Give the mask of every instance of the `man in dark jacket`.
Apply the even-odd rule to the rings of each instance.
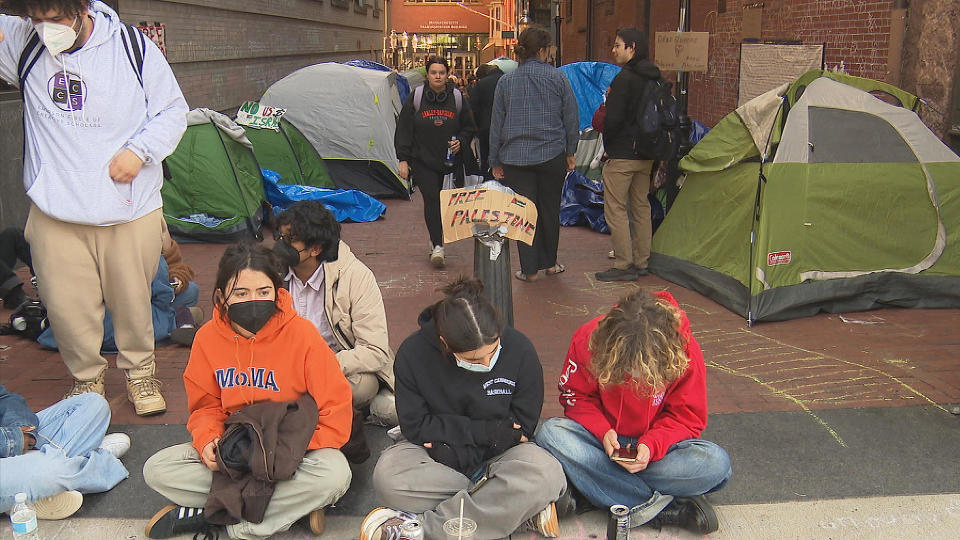
[[[653,161],[640,159],[634,151],[631,132],[642,95],[648,83],[660,79],[660,70],[648,57],[648,39],[644,33],[634,28],[619,29],[612,51],[616,62],[623,65],[623,70],[612,80],[606,103],[606,113],[603,137],[606,152],[609,158],[603,169],[604,191],[604,216],[610,228],[615,257],[614,267],[594,275],[600,281],[633,281],[646,274],[652,235],[650,208],[647,196]]]
[[[494,97],[497,84],[503,73],[496,65],[485,64],[478,68],[477,76],[479,80],[470,93],[470,104],[477,124],[481,171],[485,178],[492,178],[488,161],[489,151],[489,138],[490,124]]]

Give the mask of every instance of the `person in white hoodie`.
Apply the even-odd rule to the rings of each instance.
[[[117,366],[126,371],[128,396],[139,416],[161,413],[167,409],[155,373],[154,342],[151,317],[150,284],[158,265],[160,251],[162,160],[174,150],[186,128],[187,105],[168,63],[156,44],[122,24],[117,14],[103,2],[88,0],[0,0],[0,78],[20,87],[24,100],[24,183],[31,205],[25,230],[41,292],[52,325],[56,327],[61,355],[75,382],[65,397],[93,391],[104,395],[103,379],[108,362],[99,353],[103,335],[102,318],[107,307],[113,315],[118,349]]]

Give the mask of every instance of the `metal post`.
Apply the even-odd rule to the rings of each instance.
[[[679,191],[678,181],[680,174],[678,163],[691,149],[690,137],[692,122],[688,114],[688,102],[689,72],[682,71],[678,72],[677,97],[679,112],[680,141],[677,156],[668,163],[668,181],[666,185],[667,195],[667,202],[665,211],[669,211]],[[679,32],[688,32],[690,28],[690,0],[681,0],[679,18]]]
[[[510,239],[504,239],[499,257],[495,260],[490,260],[490,248],[483,244],[479,239],[474,238],[474,276],[482,281],[484,285],[484,295],[501,311],[506,325],[514,327],[514,319],[512,295],[512,283],[510,253]]]
[[[555,37],[556,44],[555,61],[555,67],[559,67],[562,65],[561,54],[561,26],[562,18],[560,14],[561,6],[560,0],[554,0],[554,19],[556,36]]]

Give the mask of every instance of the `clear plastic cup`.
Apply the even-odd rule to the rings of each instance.
[[[446,521],[442,527],[449,540],[472,539],[477,531],[477,525],[474,520],[467,518],[453,518]]]

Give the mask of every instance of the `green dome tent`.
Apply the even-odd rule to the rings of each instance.
[[[177,148],[165,161],[165,181],[161,191],[164,205],[163,212],[171,234],[180,241],[213,242],[233,242],[246,237],[262,238],[263,207],[266,203],[259,165],[243,129],[224,115],[207,109],[194,109],[187,114],[187,129]]]
[[[244,127],[247,137],[253,145],[253,151],[261,167],[274,171],[281,175],[281,183],[304,185],[330,189],[335,188],[326,166],[314,148],[294,125],[285,119],[280,119],[279,130]]]
[[[679,165],[688,173],[677,199],[654,238],[649,268],[659,276],[702,293],[746,318],[747,322],[790,319],[825,312],[859,311],[886,306],[933,308],[960,307],[960,159],[927,128],[913,111],[917,97],[887,84],[851,76],[814,71],[792,83],[751,100],[719,122]],[[892,105],[870,94],[882,94],[903,106]]]

